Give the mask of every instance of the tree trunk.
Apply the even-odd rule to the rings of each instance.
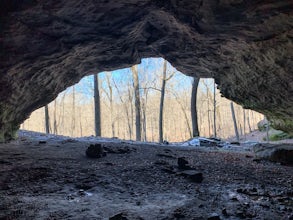
[[[243,129],[244,139],[246,142],[246,118],[245,109],[243,109]]]
[[[151,134],[152,138],[151,139],[153,143],[154,139],[154,126],[153,123],[154,125],[153,120],[154,120],[152,116],[151,118]]]
[[[239,142],[239,136],[237,124],[235,114],[233,102],[230,103],[231,107],[231,111],[233,120],[235,133],[237,141]]]
[[[189,138],[193,137],[192,136],[192,129],[191,129],[189,121],[190,121],[188,118],[186,111],[183,105],[180,101],[178,97],[173,93],[175,95],[175,99],[179,105],[184,115],[185,121],[187,126],[187,130],[189,134]],[[185,139],[184,137],[183,140]]]
[[[100,135],[101,137],[101,113],[100,98],[99,85],[98,74],[94,74],[94,108],[95,114],[94,112],[95,118],[95,136],[99,137]]]
[[[210,138],[211,134],[211,123],[210,110],[211,112],[210,107],[210,98],[212,99],[212,97],[210,97],[210,93],[209,85],[207,85],[207,84],[204,80],[202,81],[206,89],[206,94],[207,106],[207,110],[208,126],[208,135]]]
[[[266,117],[265,115],[264,119],[267,121],[266,128],[266,141],[269,143],[270,140],[269,137],[270,123]]]
[[[114,110],[113,107],[113,91],[112,86],[111,84],[109,75],[107,73],[106,78],[107,84],[109,89],[109,93],[110,94],[106,93],[108,97],[110,104],[110,119],[111,123],[112,137],[115,137],[115,124],[113,110]]]
[[[160,102],[159,119],[159,142],[162,143],[163,141],[163,119],[164,103],[165,92],[166,82],[166,76],[167,62],[168,61],[164,60],[163,69],[163,75],[162,80],[161,93]]]
[[[128,108],[127,101],[124,101],[122,97],[122,94],[116,83],[114,79],[113,78],[113,82],[116,89],[118,93],[119,98],[123,107],[124,108],[127,122],[127,125],[129,138],[130,140],[132,136],[132,123],[131,125],[132,118],[131,120]],[[132,97],[128,97],[128,100],[131,104]],[[128,95],[130,94],[129,92]],[[128,89],[129,91],[129,88]]]
[[[74,136],[75,132],[74,134],[75,130],[75,88],[73,85],[72,90],[72,114],[71,129],[71,136]]]
[[[139,141],[141,140],[141,118],[140,114],[141,110],[140,101],[139,84],[138,73],[137,66],[136,66],[131,67],[131,68],[133,75],[133,83],[135,99],[135,112],[136,118],[135,122],[136,128],[136,140]]]
[[[129,85],[128,90],[128,96],[130,108],[130,121],[128,121],[129,123],[129,125],[131,129],[129,129],[130,140],[131,138],[132,140],[133,134],[133,121],[134,115],[133,111],[134,113],[133,108],[133,98],[131,90],[131,88]]]
[[[250,112],[248,109],[247,116],[247,122],[249,129],[250,134],[252,131],[250,123]]]
[[[143,134],[143,141],[147,141],[147,132],[146,128],[147,130],[146,125],[146,106],[145,101],[142,101],[142,118]]]
[[[62,97],[60,105],[62,104],[62,113],[61,115],[61,111],[60,109],[59,116],[59,126],[60,124],[59,128],[60,128],[59,132],[60,134],[64,134],[65,133],[64,128],[64,118],[65,106],[64,102],[65,104],[65,98],[66,94],[64,91],[63,97]]]
[[[215,139],[217,136],[216,121],[216,88],[215,79],[214,82],[214,89],[213,94],[214,98],[213,96],[214,102],[214,106],[213,110],[214,118],[214,135]]]
[[[49,134],[50,132],[50,125],[49,112],[48,105],[45,105],[45,126],[46,134]]]
[[[199,81],[200,78],[196,77],[194,77],[193,80],[192,88],[191,101],[191,109],[192,127],[192,131],[193,137],[198,137],[199,135],[198,123],[197,110],[197,92]]]
[[[57,117],[56,113],[57,115],[56,110],[57,112],[57,102],[55,98],[54,103],[54,134],[55,134],[59,133],[57,131],[57,118],[55,117]]]
[[[81,110],[82,107],[80,107],[79,110],[79,120],[80,134],[81,138],[83,136],[82,127],[82,123]]]

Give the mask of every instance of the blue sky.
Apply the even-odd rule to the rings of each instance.
[[[141,87],[145,87],[144,83],[148,82],[147,86],[151,86],[155,87],[159,89],[161,85],[160,77],[162,73],[163,69],[163,64],[164,60],[161,58],[147,58],[142,60],[138,67],[139,76],[141,83]],[[132,83],[132,73],[130,68],[125,68],[109,72],[103,72],[99,73],[99,79],[102,87],[107,90],[106,78],[106,74],[111,74],[111,77],[122,90],[126,83]],[[167,76],[174,72],[176,73],[171,80],[173,87],[179,93],[184,90],[190,90],[192,83],[192,77],[187,76],[178,71],[168,63],[167,68]],[[82,78],[75,86],[76,92],[83,94],[85,102],[89,101],[90,102],[93,96],[93,75]],[[213,80],[206,80],[207,83],[211,91],[213,91]],[[203,91],[205,91],[205,88],[203,84],[199,84],[199,88]],[[71,92],[73,87],[70,87],[65,90],[65,92]],[[113,89],[114,96],[117,91]]]

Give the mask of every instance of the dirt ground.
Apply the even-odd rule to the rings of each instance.
[[[251,152],[228,152],[206,151],[178,147],[150,145],[110,141],[105,143],[107,156],[96,159],[88,159],[84,153],[89,145],[87,141],[72,139],[47,139],[43,141],[29,137],[22,136],[16,141],[0,145],[0,219],[137,219],[267,219],[293,219],[293,167],[264,161],[255,160]],[[186,158],[193,172],[203,173],[203,181],[194,181],[190,176],[182,175],[183,171],[178,169],[178,160],[181,156]]]

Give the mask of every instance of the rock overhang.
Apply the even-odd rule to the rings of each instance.
[[[53,100],[61,91],[79,81],[83,76],[102,71],[127,67],[139,63],[143,57],[163,57],[181,72],[190,75],[215,78],[219,88],[224,96],[248,108],[261,112],[268,116],[277,128],[293,133],[293,64],[292,60],[293,50],[293,10],[291,1],[244,1],[240,0],[202,1],[175,0],[171,1],[141,0],[129,0],[125,1],[109,0],[95,2],[90,0],[52,1],[45,2],[36,0],[10,1],[3,0],[1,4],[1,20],[0,107],[0,136],[1,140],[12,138],[20,123],[24,121],[32,111]]]

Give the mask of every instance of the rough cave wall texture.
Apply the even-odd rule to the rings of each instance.
[[[54,99],[61,91],[77,82],[85,75],[126,67],[139,63],[143,57],[163,57],[179,70],[188,75],[196,75],[200,77],[214,77],[223,95],[247,108],[253,109],[266,114],[276,127],[293,133],[293,64],[292,60],[293,46],[292,42],[293,36],[293,4],[291,0],[192,0],[78,0],[1,0],[0,5],[0,127],[0,139],[5,140],[12,138],[19,125],[28,117],[31,112]]]

